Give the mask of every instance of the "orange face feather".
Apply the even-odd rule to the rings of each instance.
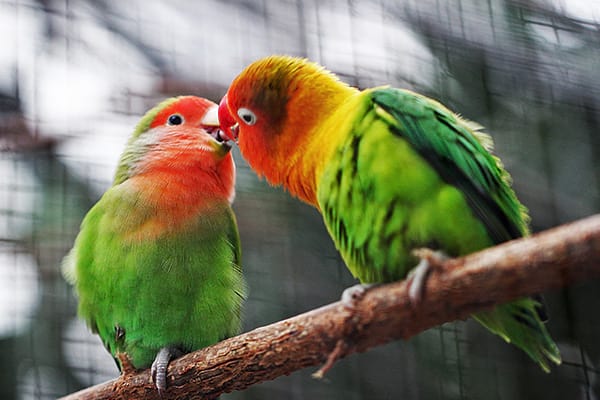
[[[235,168],[229,146],[215,139],[211,133],[216,130],[215,126],[204,125],[208,113],[216,113],[216,105],[208,100],[190,96],[179,98],[159,111],[150,123],[147,131],[143,132],[131,143],[131,154],[140,154],[131,164],[129,178],[122,183],[140,196],[140,207],[147,211],[139,213],[147,216],[135,222],[136,218],[132,218],[132,222],[137,227],[129,226],[127,230],[130,239],[150,239],[169,231],[185,227],[185,221],[193,221],[194,216],[205,212],[215,204],[232,203],[234,194]]]
[[[335,76],[316,64],[305,60],[286,56],[271,56],[252,63],[234,79],[219,108],[219,118],[224,135],[229,139],[237,139],[242,154],[256,172],[275,185],[282,185],[293,194],[308,203],[316,206],[316,181],[321,170],[337,143],[337,137],[323,137],[320,127],[339,105],[359,91],[339,81]]]

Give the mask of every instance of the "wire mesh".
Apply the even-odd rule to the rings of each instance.
[[[218,100],[233,77],[249,62],[274,52],[306,56],[327,66],[348,82],[361,88],[385,84],[413,89],[438,99],[468,118],[482,123],[495,139],[496,151],[512,174],[517,193],[530,210],[534,232],[597,212],[600,207],[599,129],[600,121],[600,6],[589,1],[477,0],[353,0],[215,1],[118,1],[0,0],[0,36],[4,45],[0,57],[0,322],[0,397],[4,399],[51,399],[119,375],[116,367],[98,339],[76,317],[76,300],[60,274],[60,261],[72,244],[83,215],[109,185],[122,147],[139,117],[158,100],[170,95],[191,93]],[[520,353],[470,321],[445,324],[406,341],[396,342],[340,361],[323,381],[312,380],[310,368],[222,398],[437,399],[598,399],[600,392],[600,314],[593,310],[600,301],[598,282],[590,282],[545,294],[551,318],[549,328],[560,347],[565,362],[546,375]],[[315,211],[257,179],[236,151],[238,178],[235,210],[238,218],[250,295],[245,307],[244,330],[264,325],[338,299],[342,289],[353,283]]]

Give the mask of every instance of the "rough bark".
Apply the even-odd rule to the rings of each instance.
[[[466,318],[473,313],[524,296],[556,289],[580,281],[600,277],[600,214],[529,237],[513,241],[461,258],[447,260],[430,274],[421,303],[415,307],[410,304],[406,283],[400,282],[379,286],[370,290],[350,308],[339,302],[251,331],[182,357],[172,362],[168,370],[167,389],[161,398],[211,399],[225,392],[244,389],[254,384],[286,375],[305,367],[323,364],[333,352],[330,362],[356,352],[363,352],[370,348],[393,340],[409,338],[424,330],[449,321]],[[151,381],[148,370],[127,375],[67,396],[62,400],[87,399],[160,399]]]

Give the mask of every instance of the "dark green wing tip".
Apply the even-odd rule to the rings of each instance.
[[[550,342],[544,345],[537,348],[528,350],[523,348],[530,358],[536,362],[545,373],[550,373],[552,365],[560,365],[562,361],[559,350],[555,343],[550,340]]]
[[[519,300],[510,305],[513,307],[512,314],[515,320],[520,323],[524,330],[523,339],[523,343],[514,343],[519,347],[525,351],[533,360],[537,362],[544,372],[549,373],[552,364],[560,365],[562,361],[559,349],[547,330],[545,323],[548,319],[542,296],[537,295],[530,298]]]
[[[561,361],[560,351],[548,332],[537,311],[539,304],[536,300],[529,298],[524,298],[506,304],[500,305],[489,311],[478,313],[472,316],[493,333],[503,338],[506,342],[510,343],[524,351],[532,360],[538,364],[543,371],[548,372],[553,364],[560,365]]]
[[[551,365],[560,365],[562,362],[561,356],[558,347],[547,333],[542,340],[543,342],[534,344],[527,348],[516,343],[515,344],[527,353],[529,357],[537,363],[544,372],[551,373]]]

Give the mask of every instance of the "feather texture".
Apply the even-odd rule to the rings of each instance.
[[[217,141],[202,128],[202,119],[207,110],[217,106],[206,100],[190,96],[165,100],[146,114],[131,137],[121,158],[113,184],[85,217],[73,248],[63,263],[66,278],[74,285],[79,299],[78,313],[99,336],[111,354],[126,353],[135,368],[148,368],[162,348],[173,347],[186,352],[201,348],[238,333],[241,325],[241,308],[245,293],[245,285],[241,274],[240,245],[236,223],[230,204],[233,199],[235,175],[234,164],[227,145]]]
[[[349,269],[361,282],[370,283],[404,279],[419,261],[411,254],[414,249],[425,247],[442,251],[451,256],[460,256],[527,234],[528,215],[510,186],[510,178],[498,158],[489,153],[493,143],[477,124],[464,120],[434,100],[407,90],[382,87],[359,91],[339,81],[333,74],[306,60],[283,56],[271,56],[251,64],[234,79],[222,104],[239,124],[239,143],[242,154],[253,168],[273,184],[282,185],[293,194],[320,209],[326,226]],[[544,369],[548,370],[550,362],[560,363],[560,355],[540,317],[540,304],[534,299],[521,299],[474,316],[489,330],[522,349]],[[251,126],[235,115],[241,107],[251,110],[258,118]],[[266,109],[258,100],[274,87],[277,93]],[[271,77],[276,70],[276,83]],[[278,115],[273,121],[270,114]]]

